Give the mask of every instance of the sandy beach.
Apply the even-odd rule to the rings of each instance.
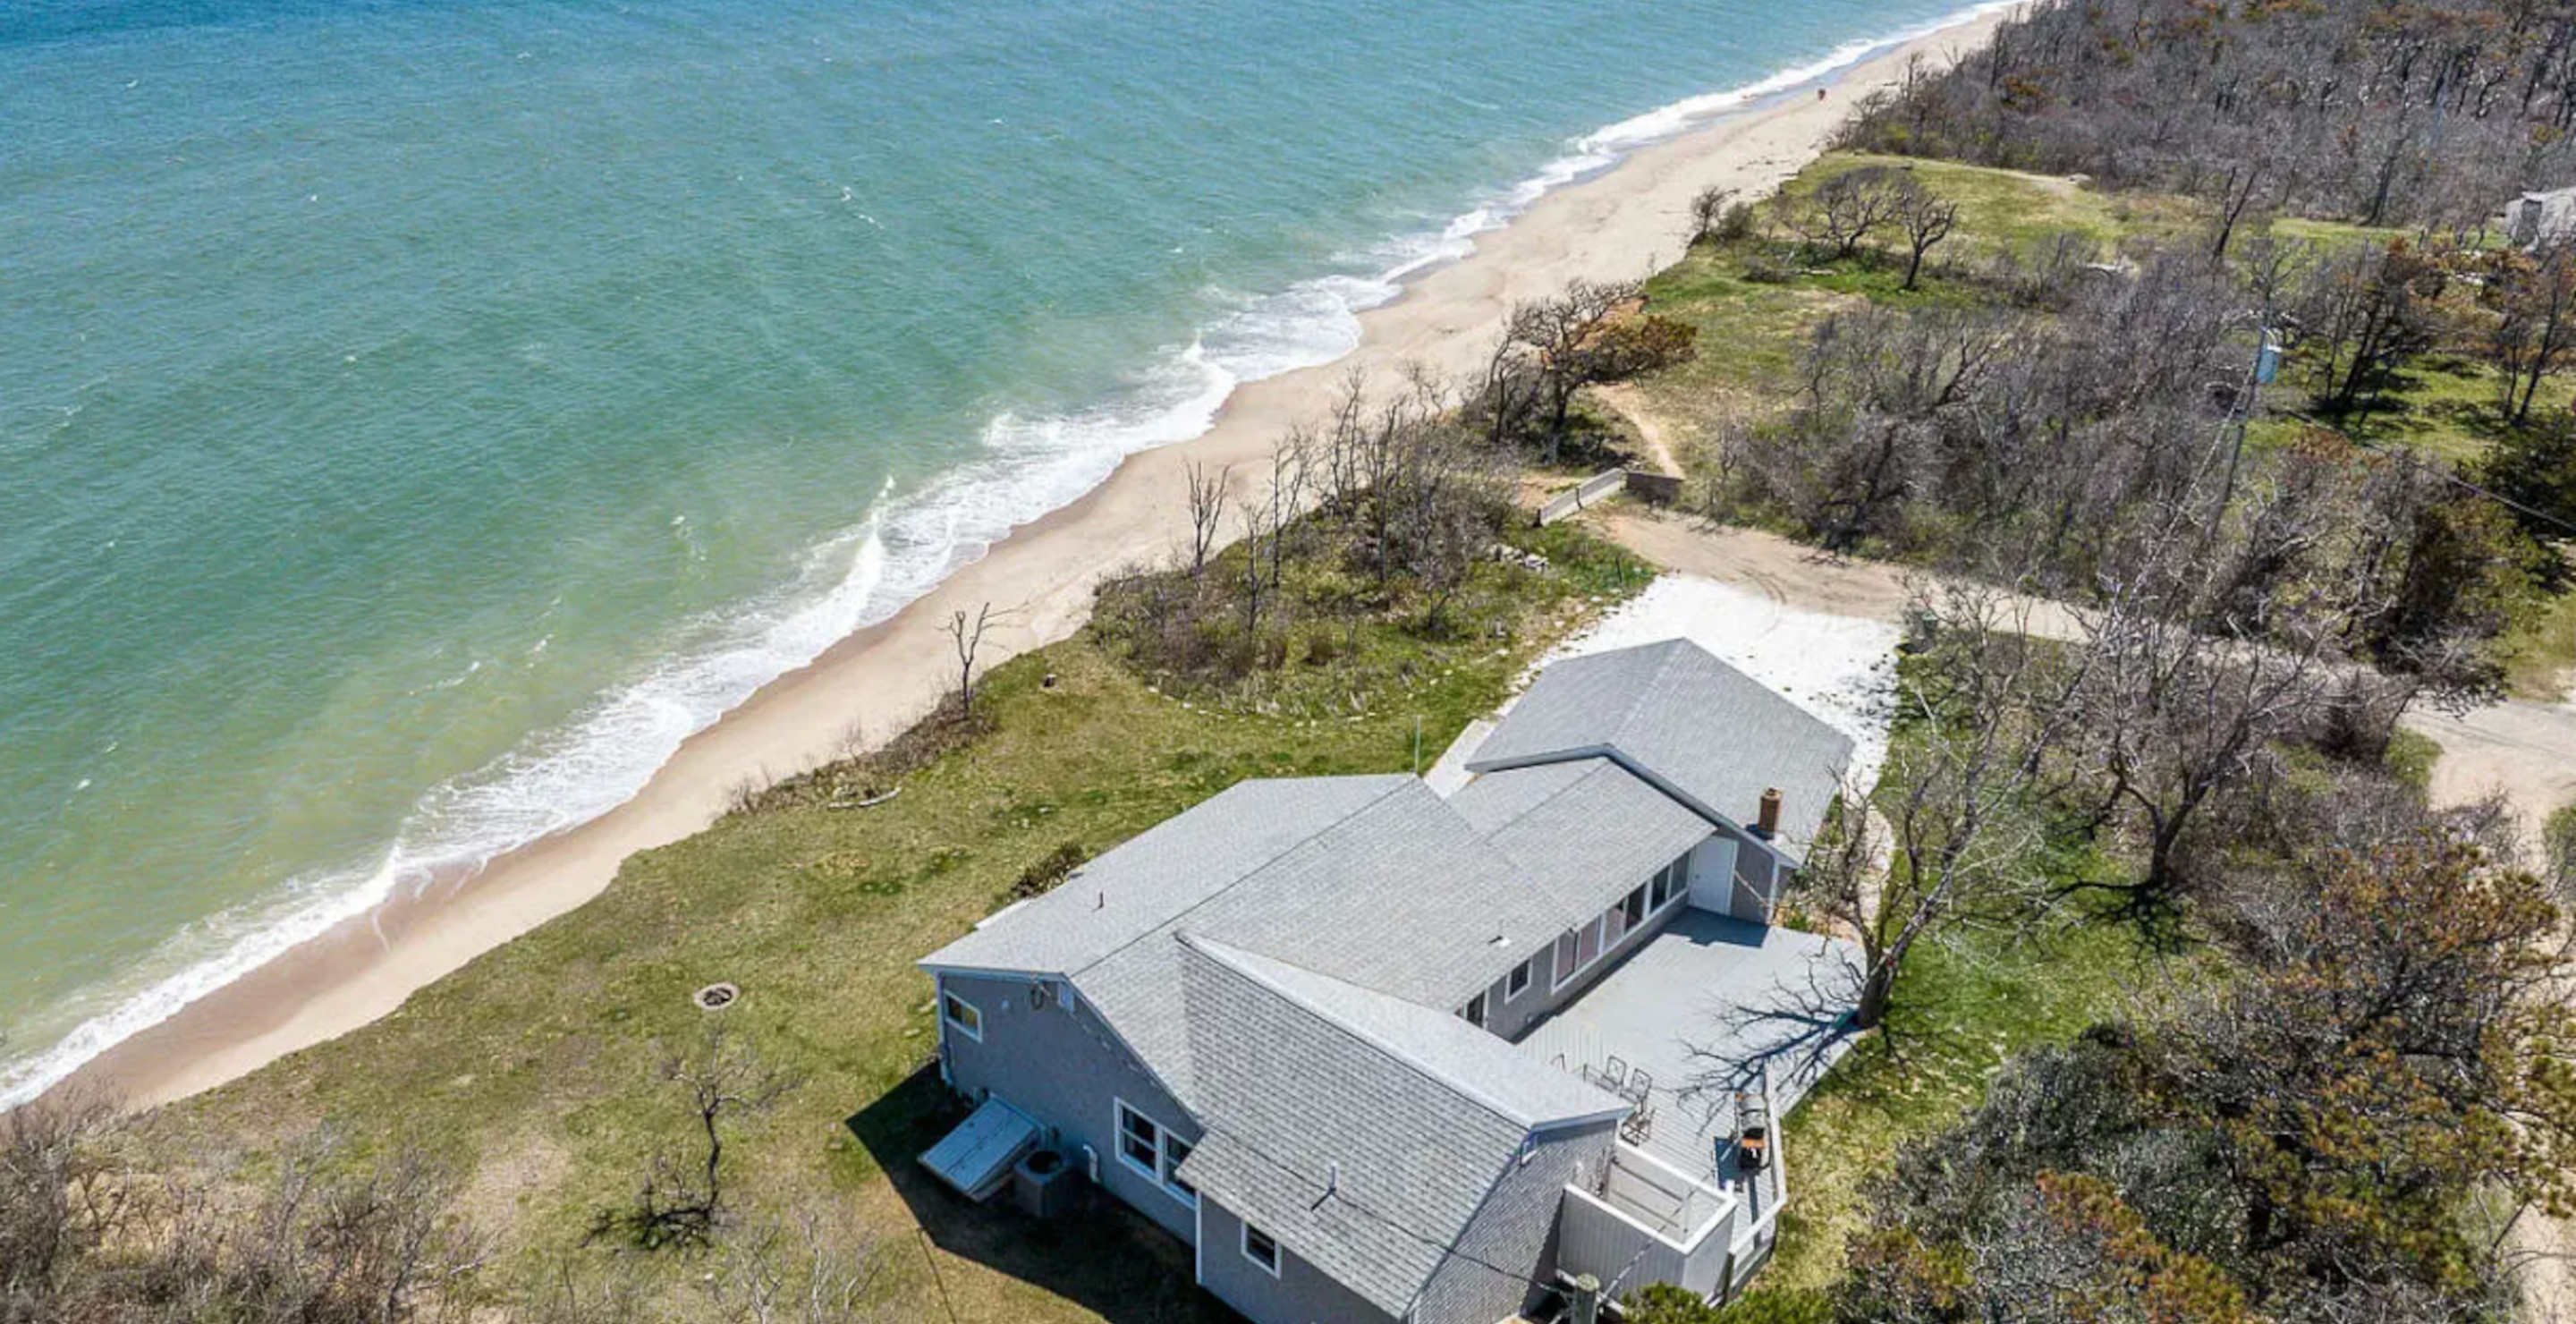
[[[1473,254],[1414,278],[1399,301],[1363,314],[1360,346],[1342,360],[1243,386],[1202,438],[1134,456],[1084,498],[1021,529],[892,619],[845,639],[807,668],[783,677],[685,744],[636,797],[603,816],[528,846],[417,898],[401,900],[299,947],[92,1060],[66,1085],[110,1090],[143,1107],[210,1088],[395,1011],[409,994],[605,890],[628,855],[686,838],[712,823],[743,782],[773,780],[844,754],[853,735],[874,744],[926,713],[953,675],[949,640],[935,628],[953,612],[987,603],[1009,614],[986,643],[988,662],[1066,637],[1083,623],[1094,583],[1109,569],[1169,554],[1186,539],[1185,472],[1193,461],[1250,473],[1288,427],[1316,416],[1356,368],[1389,385],[1409,365],[1452,379],[1483,361],[1513,303],[1551,293],[1571,280],[1644,277],[1681,254],[1689,199],[1714,184],[1760,197],[1820,152],[1853,101],[1902,77],[1909,60],[1945,61],[1987,39],[2002,16],[1990,13],[1876,54],[1821,80],[1637,151],[1613,168],[1550,193],[1504,227],[1478,237]]]

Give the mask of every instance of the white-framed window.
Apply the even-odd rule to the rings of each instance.
[[[1649,910],[1657,912],[1682,899],[1687,893],[1690,853],[1685,853],[1656,874],[1650,886]]]
[[[1604,932],[1610,916],[1618,912],[1614,905],[1603,917],[1561,935],[1557,942],[1555,966],[1551,989],[1560,989],[1600,958],[1605,949]]]
[[[943,1019],[949,1026],[971,1039],[981,1043],[983,1023],[980,1009],[953,993],[943,990],[941,1001]]]
[[[1245,1258],[1275,1278],[1280,1275],[1280,1252],[1276,1239],[1245,1221],[1241,1226],[1241,1251]]]
[[[1179,1177],[1178,1169],[1192,1150],[1192,1145],[1146,1114],[1121,1101],[1115,1100],[1117,1133],[1116,1150],[1121,1163],[1187,1205],[1196,1206],[1197,1190]]]
[[[1487,1022],[1487,1013],[1488,993],[1479,991],[1461,1010],[1460,1014],[1469,1024],[1482,1028]]]
[[[1533,982],[1536,957],[1532,956],[1514,968],[1507,977],[1505,988],[1505,1001],[1511,1001],[1527,991]]]
[[[1632,931],[1641,925],[1649,912],[1648,899],[1649,885],[1641,884],[1625,897],[1621,904],[1622,932]]]

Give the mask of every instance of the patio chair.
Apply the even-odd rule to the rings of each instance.
[[[1655,1109],[1642,1103],[1621,1121],[1620,1131],[1622,1140],[1632,1145],[1642,1145],[1650,1138],[1656,1113]]]
[[[1596,1079],[1603,1088],[1615,1094],[1624,1090],[1628,1067],[1622,1058],[1614,1055],[1607,1058]]]
[[[1623,1095],[1642,1108],[1648,1101],[1653,1087],[1653,1077],[1646,1070],[1640,1068],[1630,1072]]]

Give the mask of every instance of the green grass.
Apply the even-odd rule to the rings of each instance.
[[[942,1295],[968,1320],[1067,1321],[1220,1318],[1191,1288],[1185,1249],[1128,1215],[1040,1227],[998,1210],[970,1208],[918,1178],[910,1157],[936,1136],[941,1091],[921,1072],[935,1045],[929,982],[911,964],[988,914],[1019,872],[1070,842],[1097,852],[1244,778],[1400,771],[1413,766],[1418,719],[1426,758],[1496,702],[1540,648],[1643,577],[1569,526],[1541,539],[1565,570],[1551,589],[1523,585],[1521,610],[1478,622],[1477,644],[1407,659],[1401,629],[1373,625],[1372,659],[1400,680],[1350,716],[1318,721],[1223,710],[1158,694],[1084,637],[1041,650],[994,671],[982,691],[991,729],[903,779],[900,798],[876,808],[840,811],[785,793],[687,840],[631,858],[606,894],[424,990],[391,1017],[165,1111],[159,1123],[174,1149],[217,1171],[261,1172],[295,1135],[322,1123],[360,1140],[359,1159],[402,1145],[424,1149],[466,1173],[465,1212],[509,1248],[496,1273],[533,1274],[555,1256],[607,1257],[582,1245],[596,1214],[631,1193],[648,1157],[680,1137],[685,1117],[651,1080],[660,1045],[685,1046],[716,1018],[767,1061],[806,1078],[778,1110],[745,1126],[732,1183],[756,1215],[784,1218],[805,1209],[889,1255],[884,1283],[906,1319],[944,1318]],[[741,1001],[711,1016],[690,1004],[692,990],[721,979],[742,985]],[[694,1260],[654,1260],[661,1291],[686,1292]]]
[[[2576,675],[2576,592],[2538,599],[2533,609],[2504,637],[2508,688],[2519,697],[2555,702],[2567,700],[2571,673]]]
[[[2480,459],[2496,437],[2511,427],[2497,403],[2502,381],[2494,368],[2476,358],[2454,353],[2427,354],[2409,365],[2366,415],[2338,421],[2337,427],[2361,439],[2382,444],[2402,444],[2460,465]],[[2562,376],[2545,380],[2535,401],[2535,419],[2566,408],[2576,396],[2576,382]],[[2284,383],[2292,383],[2296,374],[2287,374]]]
[[[2181,235],[2206,224],[2206,207],[2192,200],[2165,195],[2105,192],[2065,178],[1924,159],[1835,152],[1817,160],[1783,191],[1795,196],[1804,196],[1832,177],[1871,165],[1909,170],[1927,189],[1961,206],[1954,250],[1935,250],[1950,257],[1971,249],[1987,255],[2053,241],[2059,234],[2073,232],[2110,247],[2132,237]]]
[[[1865,1184],[1888,1171],[1905,1146],[1945,1131],[1982,1098],[1987,1081],[2007,1058],[2032,1046],[2063,1042],[2115,1010],[2124,975],[2143,971],[2151,955],[2134,930],[2116,922],[2058,924],[2033,933],[1978,932],[1952,945],[1922,948],[1904,970],[1891,1025],[1895,1038],[1866,1038],[1787,1118],[1782,1150],[1792,1193],[1782,1212],[1778,1250],[1759,1282],[1761,1292],[1784,1295],[1823,1291],[1841,1276],[1846,1240],[1863,1225]]]
[[[1864,1039],[1786,1120],[1782,1154],[1791,1189],[1775,1257],[1760,1281],[1760,1292],[1784,1297],[1821,1292],[1841,1276],[1846,1241],[1863,1224],[1865,1184],[1888,1171],[1906,1146],[1944,1131],[1983,1098],[1987,1082],[2008,1058],[2036,1046],[2062,1042],[2117,1011],[2122,992],[2154,972],[2160,952],[2135,925],[2108,914],[2073,905],[2043,920],[1962,923],[1917,948],[1902,970],[1885,1031]],[[2041,835],[2012,869],[2053,883],[2114,882],[2127,877],[2128,867],[2090,842],[2051,840]],[[1876,795],[1886,801],[1901,789],[1883,780]]]

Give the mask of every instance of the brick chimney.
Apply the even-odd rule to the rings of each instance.
[[[1779,830],[1783,796],[1781,790],[1775,787],[1766,789],[1760,797],[1758,818],[1755,827],[1756,832],[1766,839],[1776,836]]]

